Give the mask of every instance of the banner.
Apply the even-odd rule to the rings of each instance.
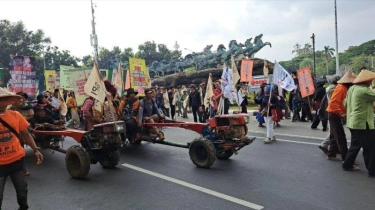
[[[44,73],[45,76],[45,80],[46,90],[51,92],[52,94],[53,92],[56,87],[56,74],[55,70],[45,70]]]
[[[84,89],[84,87],[88,79],[91,72],[91,70],[87,69],[73,69],[75,70],[70,70],[70,74],[72,79],[73,88],[73,92],[74,91],[77,103],[77,106],[79,106],[83,105],[84,100],[89,97],[85,92]]]
[[[283,89],[288,90],[286,91],[291,91],[297,88],[292,77],[289,73],[289,72],[284,69],[280,64],[275,61],[274,65],[273,76],[273,84],[277,84],[279,86]]]
[[[252,80],[253,63],[253,60],[243,59],[242,58],[241,69],[241,73],[240,71],[241,77],[241,82],[251,82]]]
[[[131,87],[135,89],[135,91],[137,91],[139,96],[144,96],[144,89],[150,87],[150,80],[149,73],[146,67],[145,60],[141,59],[131,58],[129,58],[130,83]]]
[[[70,70],[75,69],[74,67],[70,66],[66,66],[60,65],[60,88],[64,89],[65,90],[73,90],[72,79],[71,80]]]
[[[310,67],[306,67],[297,71],[297,75],[299,86],[300,91],[302,98],[312,95],[315,91],[315,89],[311,73]]]
[[[124,89],[126,90],[130,88],[130,72],[129,68],[126,72],[125,84],[125,88]]]
[[[97,64],[94,64],[94,66],[85,84],[84,85],[84,93],[85,93],[90,96],[91,96],[100,102],[103,103],[105,99],[106,95],[107,92],[101,75],[100,74],[98,67],[97,69]]]
[[[55,86],[57,89],[60,88],[60,71],[55,71]]]
[[[9,81],[10,89],[13,92],[23,92],[27,94],[31,99],[35,98],[37,90],[36,83],[36,72],[33,64],[36,60],[32,57],[24,56],[17,56],[10,58],[12,59],[11,64],[12,64],[10,72],[11,78]]]

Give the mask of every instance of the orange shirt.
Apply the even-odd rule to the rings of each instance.
[[[137,99],[133,104],[132,110],[136,112],[138,112],[138,111],[140,104],[140,100]],[[120,115],[121,115],[126,103],[126,100],[122,100],[120,103],[118,110],[119,114]]]
[[[329,102],[328,106],[326,110],[327,112],[332,114],[341,115],[339,116],[346,114],[346,109],[344,105],[344,101],[346,97],[348,89],[347,88],[347,87],[341,84],[338,84],[335,88],[329,100]]]
[[[0,165],[4,165],[12,163],[20,159],[26,155],[24,149],[21,145],[20,140],[6,127],[0,123]],[[7,110],[5,114],[0,115],[0,117],[19,133],[28,128],[29,124],[20,113],[12,110]]]
[[[71,108],[71,110],[77,110],[77,106],[76,99],[72,97],[69,97],[69,98],[66,103],[67,106]]]

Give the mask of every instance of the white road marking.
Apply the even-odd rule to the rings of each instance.
[[[202,187],[183,181],[170,177],[154,172],[145,169],[132,165],[125,163],[126,164],[122,164],[122,166],[141,172],[161,179],[177,184],[208,194],[228,201],[242,205],[255,210],[260,210],[264,208],[265,207],[250,202],[233,197],[225,194],[221,193]]]
[[[320,138],[316,137],[306,136],[297,135],[289,134],[275,133],[276,136],[280,136],[295,137],[303,138],[307,139],[320,140],[318,141],[322,140],[322,141],[326,139],[324,138]],[[257,133],[264,134],[267,132],[265,131],[248,131],[248,133]]]
[[[320,145],[319,143],[315,143],[300,141],[296,141],[281,139],[277,138],[277,141],[285,142],[294,143],[302,144],[313,145]],[[260,138],[260,139],[264,139],[266,137],[255,136],[251,136],[253,137]]]

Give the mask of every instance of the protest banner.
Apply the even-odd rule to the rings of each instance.
[[[45,83],[47,92],[48,91],[53,92],[56,87],[56,74],[55,70],[45,70],[44,72],[45,78]]]
[[[252,80],[253,63],[253,60],[243,59],[242,59],[240,72],[241,76],[241,78],[240,82],[251,82]]]
[[[73,90],[72,79],[71,80],[70,70],[75,69],[74,67],[70,66],[68,66],[60,65],[60,87],[65,90]]]
[[[34,67],[35,59],[35,58],[27,56],[13,56],[15,57],[11,57],[11,63],[10,72],[11,78],[9,81],[9,87],[12,92],[23,92],[27,94],[31,99],[35,98],[37,90],[36,83],[36,72]]]
[[[131,87],[135,89],[138,93],[139,96],[144,96],[144,90],[150,86],[150,79],[148,69],[147,71],[145,60],[141,59],[131,58],[129,58],[129,65],[130,83]]]
[[[94,64],[94,66],[88,78],[86,83],[84,85],[84,93],[85,93],[90,96],[91,96],[100,102],[103,103],[105,99],[106,95],[107,92],[101,75],[98,68],[97,69],[97,64]]]
[[[312,95],[315,91],[314,83],[312,77],[310,67],[306,67],[297,71],[297,75],[299,87],[301,94],[302,98]]]

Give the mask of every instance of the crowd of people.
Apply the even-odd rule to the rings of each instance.
[[[116,88],[108,81],[104,81],[105,86],[108,93],[103,104],[90,97],[86,98],[82,106],[78,106],[74,92],[64,91],[61,96],[59,88],[52,93],[47,91],[37,96],[35,103],[27,103],[28,95],[22,92],[14,94],[5,89],[0,88],[0,197],[0,207],[2,201],[5,182],[9,175],[17,191],[17,200],[21,209],[27,209],[27,185],[23,176],[31,175],[26,171],[24,159],[25,153],[23,148],[25,143],[33,149],[39,164],[43,161],[43,156],[34,141],[33,130],[39,127],[68,128],[91,130],[95,124],[123,120],[129,130],[138,131],[144,122],[157,122],[167,117],[175,121],[177,117],[188,118],[187,112],[191,111],[195,122],[205,123],[209,118],[219,114],[219,105],[223,103],[223,113],[228,114],[230,101],[222,93],[220,80],[213,84],[214,94],[209,100],[213,105],[208,107],[204,105],[206,97],[206,82],[202,81],[199,87],[193,84],[189,86],[153,87],[145,89],[145,97],[138,97],[138,93],[132,88],[127,89],[124,95],[120,98]],[[323,82],[317,82],[312,104],[309,97],[302,98],[298,88],[289,93],[289,102],[285,90],[279,90],[277,86],[262,84],[259,91],[255,96],[254,101],[258,105],[259,111],[256,117],[260,127],[266,126],[266,137],[263,142],[267,144],[276,141],[274,126],[280,127],[279,121],[284,118],[302,122],[311,121],[311,128],[315,130],[322,121],[323,131],[330,131],[326,139],[319,147],[327,156],[327,160],[334,161],[342,161],[342,168],[346,171],[355,171],[359,170],[356,159],[361,147],[369,177],[375,177],[375,143],[371,138],[375,133],[374,121],[375,91],[371,89],[371,84],[375,77],[375,73],[362,68],[358,76],[349,70],[343,77],[337,75],[327,78],[328,86]],[[246,85],[241,85],[238,89],[240,96],[244,99],[240,105],[242,113],[247,113],[248,97],[248,90]],[[161,141],[165,139],[164,134],[155,126],[150,128],[150,132],[156,135]],[[349,128],[351,135],[351,143],[348,149],[344,128],[345,124]],[[62,137],[53,137],[51,146],[58,147]],[[296,72],[292,72],[292,76],[297,84]],[[139,133],[135,132],[135,141],[139,138]],[[313,117],[312,109],[316,110]]]
[[[346,72],[344,76],[335,75],[327,78],[328,86],[326,85],[326,81],[319,81],[315,83],[316,89],[312,98],[308,97],[302,98],[298,85],[295,71],[291,73],[297,88],[289,93],[289,105],[286,101],[286,91],[279,92],[276,86],[272,86],[268,84],[262,84],[254,99],[255,103],[259,104],[259,109],[256,117],[260,128],[266,123],[266,137],[263,142],[267,144],[277,140],[274,133],[274,126],[280,126],[279,121],[283,118],[290,119],[290,112],[294,113],[291,118],[292,122],[311,122],[311,129],[317,129],[318,125],[322,123],[323,131],[330,131],[326,138],[318,147],[327,155],[327,160],[334,161],[342,161],[342,168],[346,171],[356,171],[360,169],[356,160],[358,154],[361,148],[363,149],[363,155],[368,173],[368,177],[375,178],[375,141],[371,140],[371,135],[375,135],[374,128],[375,93],[371,85],[373,80],[375,80],[375,73],[362,68],[358,76],[351,71]],[[349,128],[351,135],[351,143],[348,149],[347,140],[344,129],[345,124]],[[313,117],[312,110],[316,110]]]

